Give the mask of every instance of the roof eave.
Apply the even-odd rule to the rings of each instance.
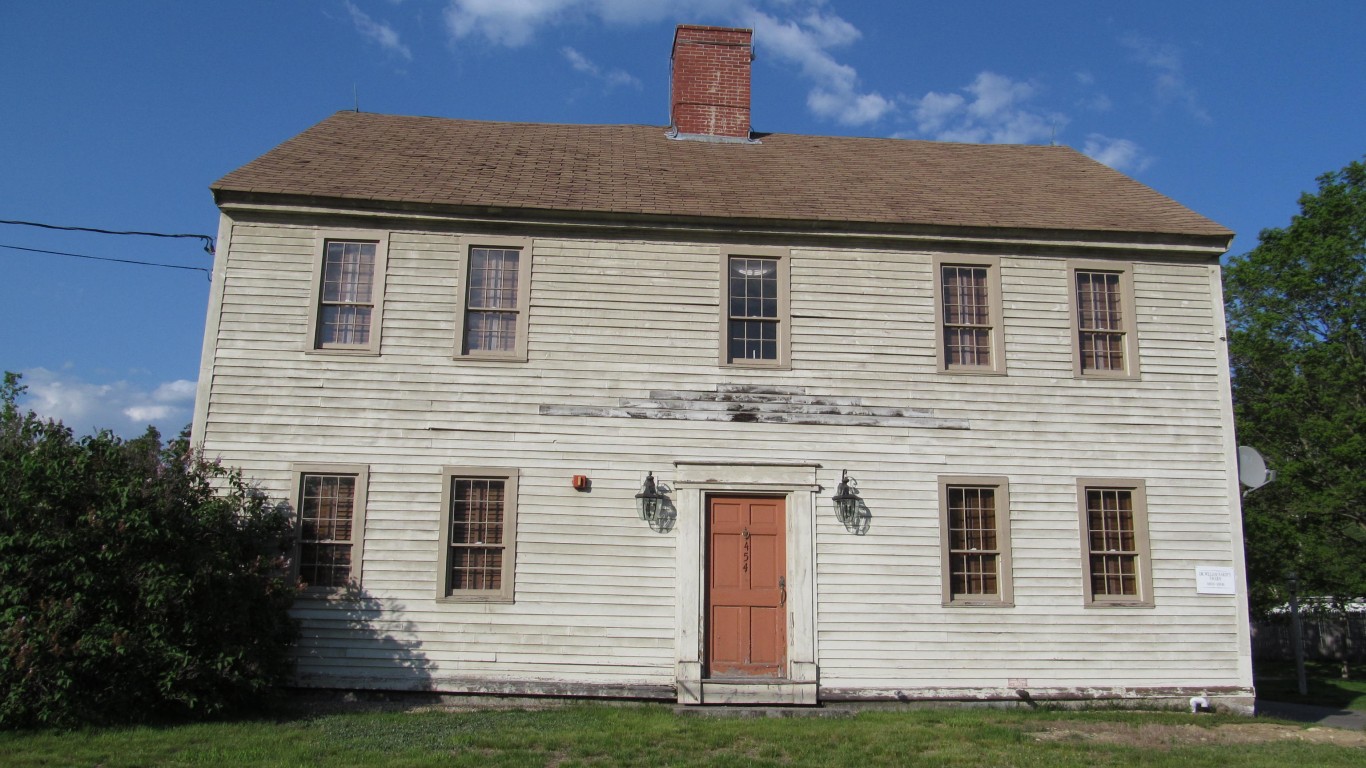
[[[486,225],[511,225],[532,228],[569,228],[640,232],[709,233],[726,232],[747,236],[795,235],[813,237],[889,239],[925,243],[993,244],[1110,251],[1135,250],[1201,257],[1217,257],[1227,252],[1235,233],[1225,229],[1208,233],[1082,229],[909,224],[836,220],[716,217],[579,210],[473,206],[258,192],[215,185],[211,187],[216,204],[223,210],[247,210],[348,216],[414,218],[432,221],[462,221]]]

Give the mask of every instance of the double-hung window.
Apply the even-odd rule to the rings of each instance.
[[[293,469],[297,543],[295,561],[297,575],[307,594],[339,591],[360,584],[363,530],[368,467],[356,465],[295,465]]]
[[[1073,300],[1074,366],[1078,376],[1088,377],[1129,378],[1137,375],[1137,350],[1134,320],[1134,296],[1129,269],[1111,264],[1074,264],[1071,269]]]
[[[517,488],[517,470],[449,467],[443,471],[443,520],[439,561],[438,598],[490,602],[510,602],[514,595]]]
[[[351,233],[339,233],[335,236],[321,235],[313,294],[313,311],[310,317],[310,350],[333,352],[377,354],[379,345],[387,250],[387,236],[355,236]]]
[[[941,515],[941,542],[944,560],[943,579],[943,597],[945,605],[1010,605],[1013,600],[1010,549],[1009,500],[1007,480],[1001,477],[941,477],[939,483]]]
[[[457,355],[462,357],[522,361],[527,359],[528,308],[531,270],[529,244],[525,241],[512,242],[472,243],[465,247],[465,281],[461,292],[460,327]]]
[[[1001,311],[999,263],[995,258],[981,258],[950,259],[941,257],[935,260],[935,290],[939,316],[937,327],[938,345],[937,356],[940,370],[969,373],[1005,373],[1003,334],[1001,330]]]
[[[1078,485],[1087,602],[1092,605],[1125,605],[1152,606],[1151,576],[1144,483],[1133,480],[1081,480]]]
[[[727,365],[766,367],[786,367],[789,363],[789,295],[788,260],[785,250],[764,248],[722,254],[722,339],[721,362]]]

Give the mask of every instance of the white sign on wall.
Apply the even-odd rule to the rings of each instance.
[[[1236,595],[1236,587],[1234,569],[1227,567],[1205,566],[1196,566],[1195,570],[1197,594],[1222,595]]]

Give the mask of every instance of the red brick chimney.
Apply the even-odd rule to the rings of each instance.
[[[750,69],[752,58],[751,29],[679,25],[676,30],[672,53],[671,108],[671,126],[681,136],[747,140],[750,136]]]

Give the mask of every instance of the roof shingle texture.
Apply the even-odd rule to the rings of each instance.
[[[908,140],[765,134],[757,144],[671,140],[658,126],[506,123],[339,112],[219,180],[211,188],[221,194],[237,192],[451,206],[581,212],[889,225],[1010,228],[1229,236],[1231,231],[1120,173],[1065,147],[961,144]]]

